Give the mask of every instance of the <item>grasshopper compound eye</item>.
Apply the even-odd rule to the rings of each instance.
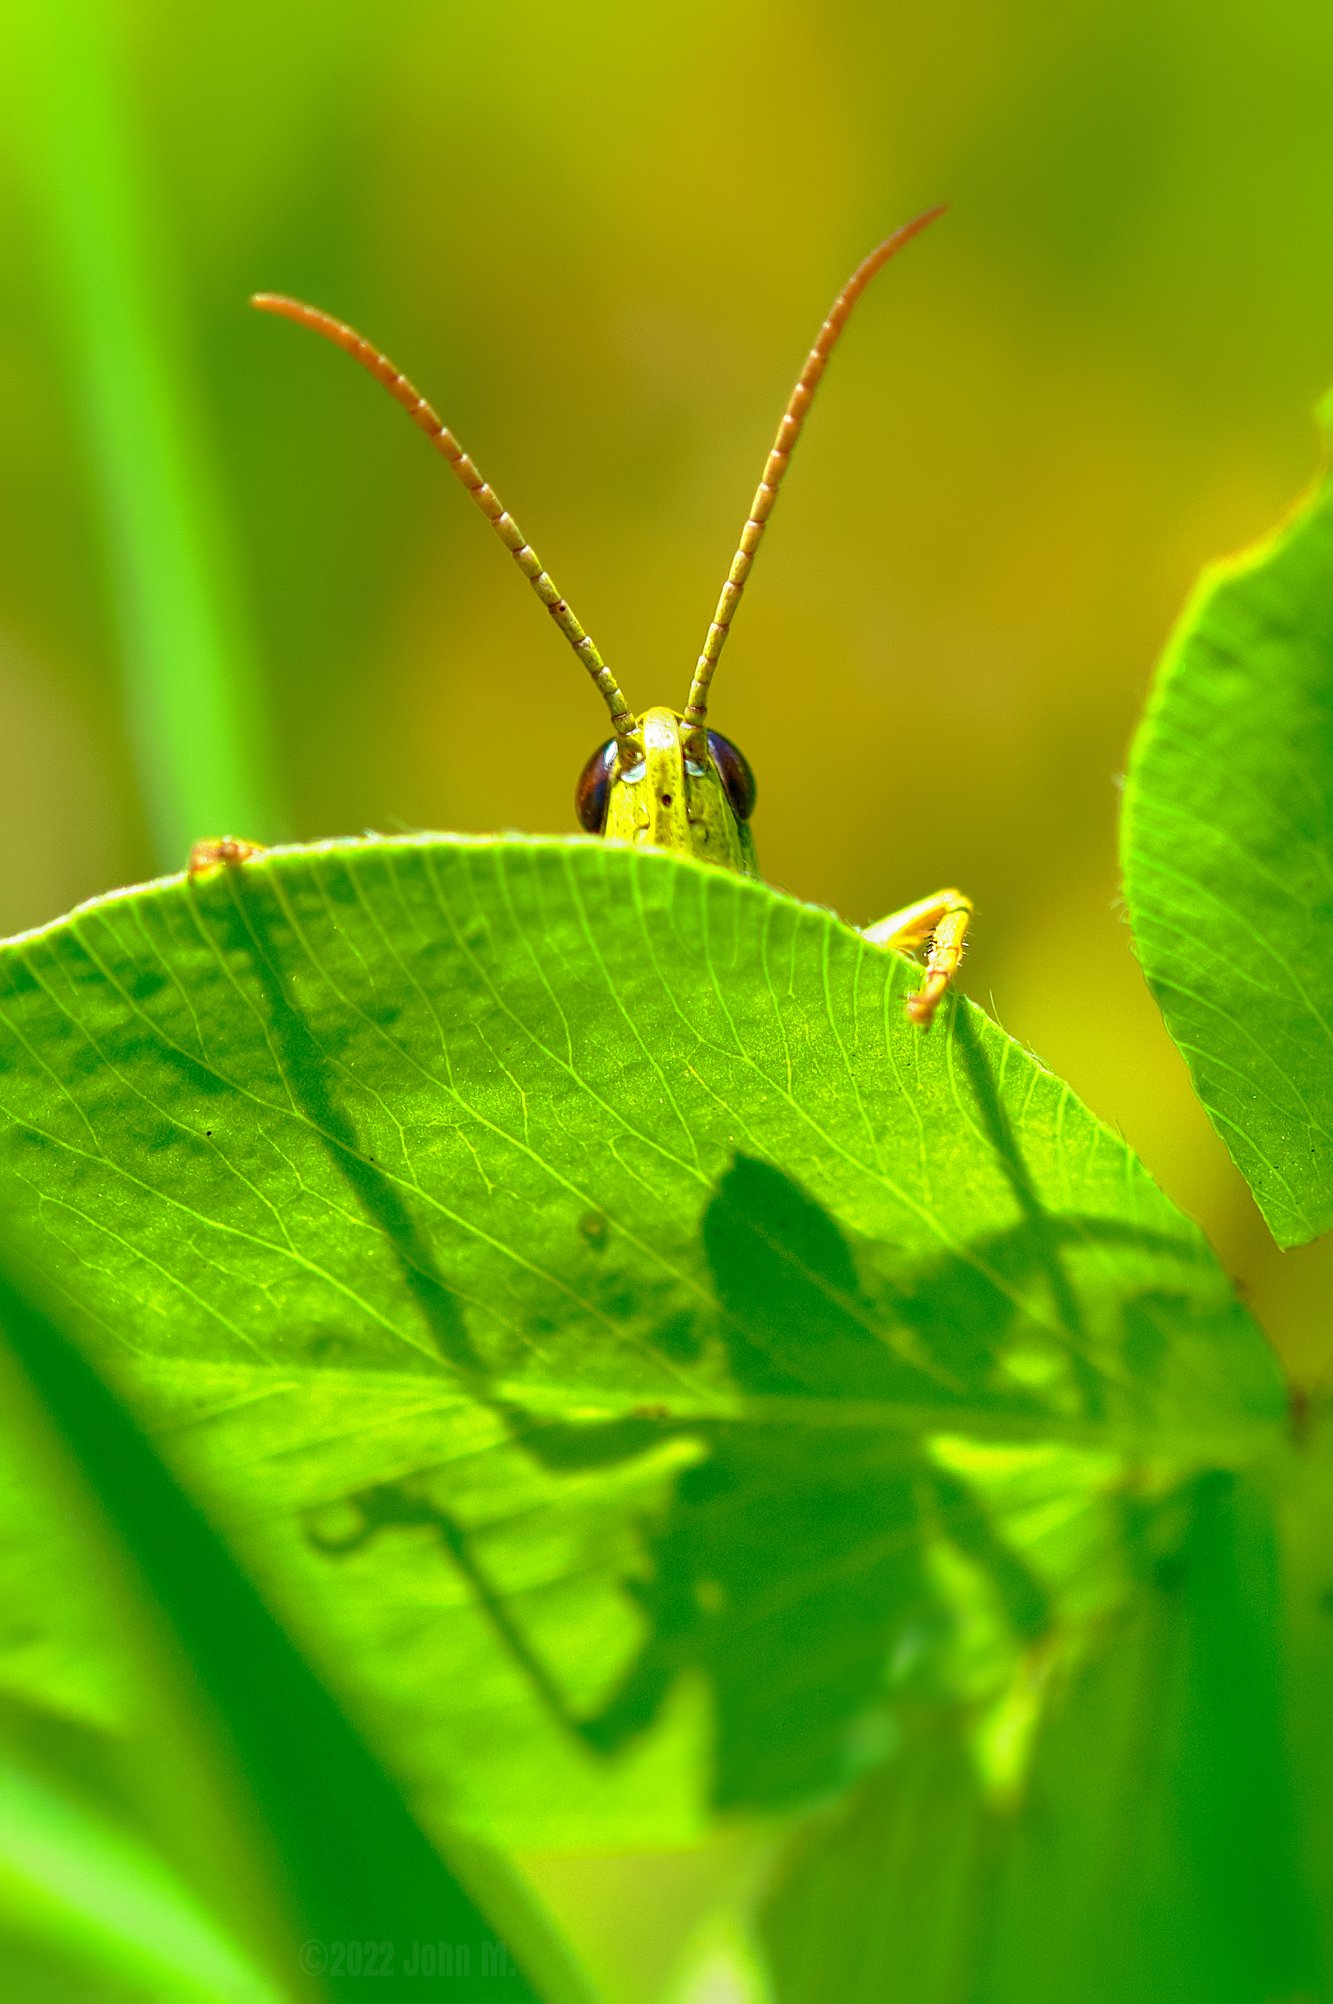
[[[611,784],[617,753],[617,740],[611,737],[587,761],[579,777],[575,791],[575,805],[577,818],[582,828],[590,834],[600,834],[604,827]]]
[[[708,745],[719,774],[732,811],[738,822],[745,823],[753,813],[757,796],[757,787],[753,772],[747,760],[738,747],[715,731],[709,730],[707,734]]]
[[[579,824],[587,833],[600,834],[605,826],[609,796],[616,765],[617,739],[608,740],[591,755],[581,772],[575,790],[575,808]],[[708,747],[736,822],[746,822],[753,813],[757,796],[757,784],[748,761],[738,747],[720,734],[710,730],[707,734]]]

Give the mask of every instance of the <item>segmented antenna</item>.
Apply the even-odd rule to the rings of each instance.
[[[709,688],[756,551],[818,383],[853,308],[869,281],[904,245],[943,213],[948,204],[939,204],[897,229],[862,260],[836,297],[810,351],[783,416],[758,487],[693,676],[684,719],[700,756]]]
[[[634,734],[634,718],[613,674],[508,511],[439,415],[389,358],[347,324],[313,306],[281,295],[257,292],[249,301],[255,309],[286,318],[322,335],[355,359],[403,406],[414,423],[427,435],[481,510],[588,671],[610,712],[623,766],[642,758],[642,748]]]

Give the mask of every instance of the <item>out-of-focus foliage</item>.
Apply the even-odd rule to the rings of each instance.
[[[494,1901],[490,1923],[413,1819],[401,1796],[123,1408],[50,1318],[0,1268],[0,1323],[7,1348],[3,1428],[13,1452],[24,1457],[29,1487],[58,1521],[48,1552],[72,1511],[102,1562],[92,1602],[131,1670],[118,1730],[137,1715],[144,1730],[135,1787],[117,1822],[91,1799],[88,1769],[114,1769],[113,1749],[85,1744],[37,1688],[0,1718],[0,1797],[6,1817],[0,1848],[0,1903],[6,1941],[39,1989],[68,1980],[70,1995],[118,2001],[147,1996],[197,2004],[276,2004],[276,1999],[357,1998],[372,1972],[381,1995],[406,1998],[434,1992],[404,1967],[412,1941],[450,1944],[449,1996],[492,1996],[498,1970],[518,2004],[590,2004],[591,1996],[556,1938],[501,1865],[469,1846],[463,1857]],[[241,1924],[237,1943],[133,1827],[147,1820],[161,1846],[164,1803],[154,1805],[154,1780],[170,1785],[172,1836],[213,1837],[206,1867],[207,1896]],[[50,1608],[59,1590],[48,1562],[44,1595]],[[164,1746],[175,1758],[154,1777]],[[342,1953],[352,1943],[371,1969]],[[80,1569],[65,1564],[66,1591]],[[541,1972],[534,1988],[522,1966]]]
[[[126,53],[109,9],[96,0],[50,0],[40,9],[17,8],[13,15],[16,130],[24,136],[40,199],[48,266],[108,556],[128,731],[135,748],[141,796],[158,857],[188,850],[199,828],[271,823],[278,812],[272,787],[266,722],[236,591],[232,539],[164,286],[157,281],[152,200],[126,94]]]
[[[1300,1244],[1333,1226],[1333,487],[1325,477],[1307,505],[1267,544],[1207,574],[1168,651],[1131,762],[1123,829],[1127,897],[1139,956],[1203,1101],[1282,1246]]]
[[[1219,1474],[1204,1478],[1141,1533],[1142,1591],[1078,1672],[1051,1695],[1031,1770],[1016,1802],[988,1795],[953,1733],[937,1719],[848,1805],[801,1833],[769,1892],[763,1928],[772,1955],[777,2004],[872,2004],[900,1994],[918,2004],[1056,2004],[1074,1994],[1099,2004],[1139,1999],[1185,2004],[1244,2004],[1257,1997],[1321,1997],[1327,1992],[1327,1762],[1308,1758],[1324,1736],[1316,1712],[1294,1702],[1283,1615],[1313,1613],[1319,1598],[1294,1584],[1279,1555],[1271,1489]]]
[[[284,2004],[292,1989],[268,1977],[210,1909],[210,1904],[164,1856],[177,1832],[153,1831],[149,1842],[141,1828],[151,1789],[141,1788],[113,1806],[89,1800],[89,1740],[75,1733],[56,1741],[39,1764],[20,1743],[31,1719],[19,1711],[7,1713],[0,1728],[0,1919],[8,1987],[13,1995],[45,2004],[95,1997],[99,2004],[137,2004],[145,1995],[169,1997],[183,2004]],[[183,1807],[197,1811],[201,1790],[179,1789]],[[215,1903],[221,1890],[215,1882],[207,1888]],[[94,1751],[105,1758],[111,1749],[98,1745]]]
[[[1003,1845],[1003,1821],[989,1801],[958,1721],[926,1716],[896,1757],[846,1801],[803,1826],[767,1886],[759,1926],[779,2004],[822,2004],[832,1994],[843,2004],[879,2004],[897,1991],[917,2004],[956,2004],[975,1999],[991,1931],[995,1876]]]

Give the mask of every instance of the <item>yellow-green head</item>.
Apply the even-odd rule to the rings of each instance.
[[[612,736],[589,758],[580,776],[575,795],[577,818],[587,831],[617,841],[668,849],[751,876],[759,875],[749,822],[756,800],[756,785],[749,763],[736,745],[712,730],[689,732],[683,716],[662,706],[645,711],[634,723],[634,735],[642,754],[622,766],[620,742]]]

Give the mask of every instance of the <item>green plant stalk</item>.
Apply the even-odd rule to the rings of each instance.
[[[12,24],[36,202],[80,431],[84,436],[105,534],[118,624],[124,695],[148,821],[159,862],[178,868],[195,839],[226,833],[271,839],[283,833],[258,675],[241,616],[221,500],[179,345],[173,335],[151,176],[137,156],[125,101],[122,63],[106,10],[91,0],[51,0],[46,7],[16,9]]]
[[[80,1967],[91,1984],[94,1972],[116,1976],[127,1983],[160,1988],[180,2004],[282,2004],[290,1992],[275,1987],[164,1860],[126,1832],[7,1759],[0,1757],[0,1927],[15,1926],[21,1936],[49,1945],[62,1962]]]

